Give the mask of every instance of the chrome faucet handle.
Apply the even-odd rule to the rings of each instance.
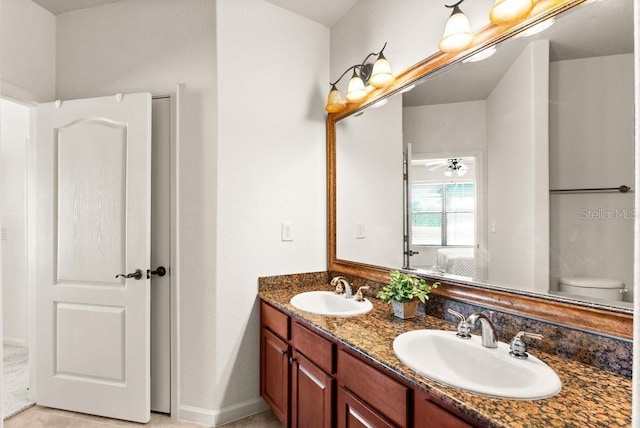
[[[365,290],[367,290],[371,288],[368,286],[363,286],[359,287],[355,295],[355,300],[361,302],[365,300],[362,292],[363,288]]]
[[[539,334],[520,331],[516,335],[510,342],[510,350],[509,355],[515,358],[524,359],[528,357],[526,350],[526,345],[523,339],[525,337],[529,337],[538,340],[542,340],[543,336]]]
[[[466,318],[460,313],[448,307],[448,312],[453,315],[454,315],[461,319],[457,326],[457,336],[464,339],[471,339],[471,328],[467,322]]]
[[[342,276],[336,276],[331,280],[330,284],[335,287],[335,293],[338,294],[344,294],[345,292],[343,284],[341,280],[344,279]]]

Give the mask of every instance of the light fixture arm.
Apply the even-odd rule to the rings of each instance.
[[[464,2],[466,0],[461,0],[456,3],[451,5],[445,5],[446,9],[447,8],[455,9],[456,8]]]
[[[329,83],[331,86],[335,86],[349,71],[354,70],[357,68],[361,67],[361,65],[356,64],[358,65],[353,65],[347,68],[342,74],[335,82],[331,82]]]
[[[373,52],[368,54],[360,64],[353,65],[347,68],[338,79],[334,82],[330,82],[330,86],[335,86],[349,71],[359,69],[359,77],[361,77],[366,84],[367,79],[368,81],[367,75],[370,74],[370,69],[368,73],[366,72],[367,66],[366,62],[370,57],[378,55],[378,56],[382,55],[383,57],[383,52],[387,45],[387,42],[385,42],[382,48],[379,52]],[[465,0],[461,0],[461,2]],[[371,68],[369,65],[369,69]]]

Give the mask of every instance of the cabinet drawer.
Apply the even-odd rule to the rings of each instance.
[[[291,332],[291,343],[294,348],[327,373],[331,374],[335,373],[334,356],[335,345],[331,342],[299,324],[300,323],[293,322]]]
[[[409,393],[409,389],[374,368],[341,350],[338,356],[338,376],[341,384],[373,408],[401,427],[406,427],[408,423],[407,404]]]
[[[472,428],[472,426],[448,411],[431,401],[430,400],[427,394],[417,390],[415,394],[414,419],[414,424],[416,428],[435,426],[443,428]]]
[[[290,339],[289,330],[289,317],[276,309],[261,301],[261,324],[285,340]]]
[[[338,409],[337,413],[338,421],[337,427],[340,428],[395,428],[392,424],[387,421],[381,416],[343,388],[339,388],[338,395]]]

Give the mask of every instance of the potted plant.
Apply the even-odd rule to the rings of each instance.
[[[386,286],[378,293],[376,297],[384,302],[391,303],[393,307],[395,316],[404,319],[414,318],[416,312],[418,301],[425,303],[432,288],[436,288],[440,284],[436,282],[431,285],[427,285],[424,279],[419,279],[410,275],[403,274],[396,270],[391,273],[391,277],[390,284]]]

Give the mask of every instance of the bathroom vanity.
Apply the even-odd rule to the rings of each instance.
[[[413,320],[401,320],[393,317],[391,308],[374,298],[369,298],[375,307],[368,314],[347,318],[324,317],[299,311],[288,303],[298,293],[314,290],[329,290],[327,273],[300,278],[295,276],[261,279],[260,292],[261,345],[260,349],[261,395],[287,427],[349,427],[353,426],[446,427],[600,426],[613,427],[631,426],[631,380],[585,364],[533,350],[533,354],[549,365],[561,377],[563,388],[555,397],[532,401],[502,399],[474,394],[438,383],[420,375],[401,363],[395,355],[392,347],[394,338],[405,332],[420,329],[455,330],[455,324],[429,315],[419,315]]]

